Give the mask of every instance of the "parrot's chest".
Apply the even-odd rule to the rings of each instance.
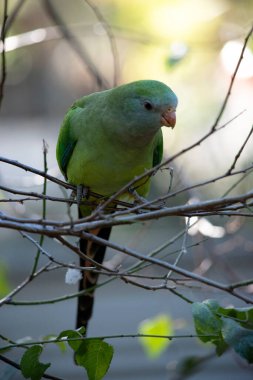
[[[153,154],[147,146],[145,149],[135,151],[126,146],[124,149],[117,149],[117,147],[110,147],[101,145],[99,149],[85,149],[85,145],[80,145],[76,147],[68,166],[67,173],[69,182],[75,185],[83,185],[89,187],[91,191],[104,195],[109,195],[114,193],[124,186],[135,177],[141,174],[152,166],[152,162]],[[149,184],[147,180],[144,186],[140,187],[138,192],[142,195],[144,195],[148,192]]]

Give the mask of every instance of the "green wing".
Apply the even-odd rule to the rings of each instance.
[[[162,161],[163,153],[163,137],[161,129],[158,133],[153,154],[153,167],[157,165]]]
[[[77,107],[73,106],[67,113],[63,121],[60,131],[56,149],[56,156],[60,169],[64,176],[67,181],[67,167],[72,154],[76,144],[77,140],[73,135],[71,125],[71,119],[72,115],[76,112]]]

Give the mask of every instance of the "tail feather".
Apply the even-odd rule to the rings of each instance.
[[[78,301],[77,309],[77,313],[76,328],[85,327],[85,332],[87,329],[88,323],[92,315],[94,299],[94,287],[98,280],[98,274],[90,271],[83,272],[83,277],[79,283],[79,291],[91,289],[83,295],[79,296]],[[97,263],[102,264],[105,256],[106,246],[97,244],[91,241],[84,239],[80,239],[80,250],[85,254],[97,262]],[[111,231],[111,227],[107,228],[97,229],[91,232],[95,234],[95,235],[106,240],[109,240],[110,233]],[[80,259],[80,266],[86,267],[87,266],[91,266],[91,264],[88,260]]]

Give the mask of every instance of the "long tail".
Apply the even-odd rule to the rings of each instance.
[[[91,290],[86,293],[78,298],[77,313],[76,328],[85,327],[85,334],[87,330],[88,323],[92,315],[94,300],[94,289],[92,289],[96,284],[98,279],[98,274],[88,271],[83,273],[83,277],[79,283],[79,291],[91,289]],[[105,254],[106,246],[100,245],[85,239],[80,239],[80,250],[85,254],[97,262],[97,263],[102,264]],[[95,235],[104,239],[109,240],[110,233],[111,231],[111,227],[99,229],[92,231]],[[80,266],[91,266],[92,264],[88,260],[80,259]]]

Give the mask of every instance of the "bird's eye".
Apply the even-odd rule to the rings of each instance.
[[[144,104],[145,109],[150,110],[154,109],[153,108],[153,106],[151,102],[147,101],[145,101]]]

